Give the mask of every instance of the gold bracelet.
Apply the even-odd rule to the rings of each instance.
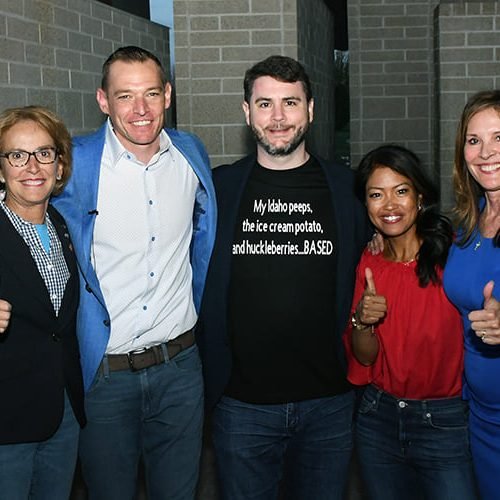
[[[351,317],[351,324],[353,329],[359,331],[363,331],[369,329],[372,334],[374,334],[374,325],[365,324],[358,320],[357,315],[356,317],[356,312],[354,312]]]

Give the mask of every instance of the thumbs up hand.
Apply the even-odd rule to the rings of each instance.
[[[365,268],[366,287],[362,297],[356,308],[356,315],[359,322],[365,325],[373,325],[380,321],[385,315],[387,311],[387,306],[385,297],[377,294],[375,282],[371,268]]]
[[[11,304],[8,302],[2,299],[0,299],[0,334],[5,332],[8,326],[10,320],[11,312]]]
[[[472,311],[469,313],[468,317],[471,322],[471,327],[479,338],[485,343],[491,345],[495,345],[500,344],[500,302],[493,296],[494,282],[490,280],[485,286],[483,290],[484,303],[483,304],[483,309]]]

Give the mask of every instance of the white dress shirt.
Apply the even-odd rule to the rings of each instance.
[[[92,259],[111,319],[110,338],[106,352],[110,354],[120,354],[168,341],[193,327],[197,319],[192,294],[192,271],[189,259],[195,196],[199,181],[182,154],[174,147],[164,130],[160,136],[160,148],[147,165],[137,160],[117,139],[108,119],[105,145],[101,162],[96,221],[94,232]]]

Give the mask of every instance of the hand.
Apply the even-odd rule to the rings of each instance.
[[[383,252],[384,246],[384,240],[383,236],[379,233],[375,232],[372,237],[372,239],[368,242],[367,247],[369,251],[372,255],[376,255]]]
[[[387,306],[385,297],[377,294],[373,274],[370,268],[365,268],[366,286],[363,296],[356,308],[356,313],[357,317],[362,324],[373,325],[380,321],[385,315],[387,311]]]
[[[11,314],[11,310],[12,308],[10,303],[2,299],[0,299],[0,334],[5,332],[9,324]]]
[[[483,290],[484,302],[484,308],[481,310],[470,311],[468,317],[471,322],[471,327],[479,338],[485,343],[491,345],[496,345],[500,344],[500,302],[493,297],[494,281],[489,281],[485,286]]]

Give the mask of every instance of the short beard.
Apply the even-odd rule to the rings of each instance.
[[[309,128],[309,122],[306,122],[305,126],[298,129],[288,144],[280,147],[271,145],[266,139],[264,135],[259,132],[252,124],[251,129],[257,143],[271,156],[276,156],[281,157],[289,155],[295,151],[305,140],[305,136]]]

